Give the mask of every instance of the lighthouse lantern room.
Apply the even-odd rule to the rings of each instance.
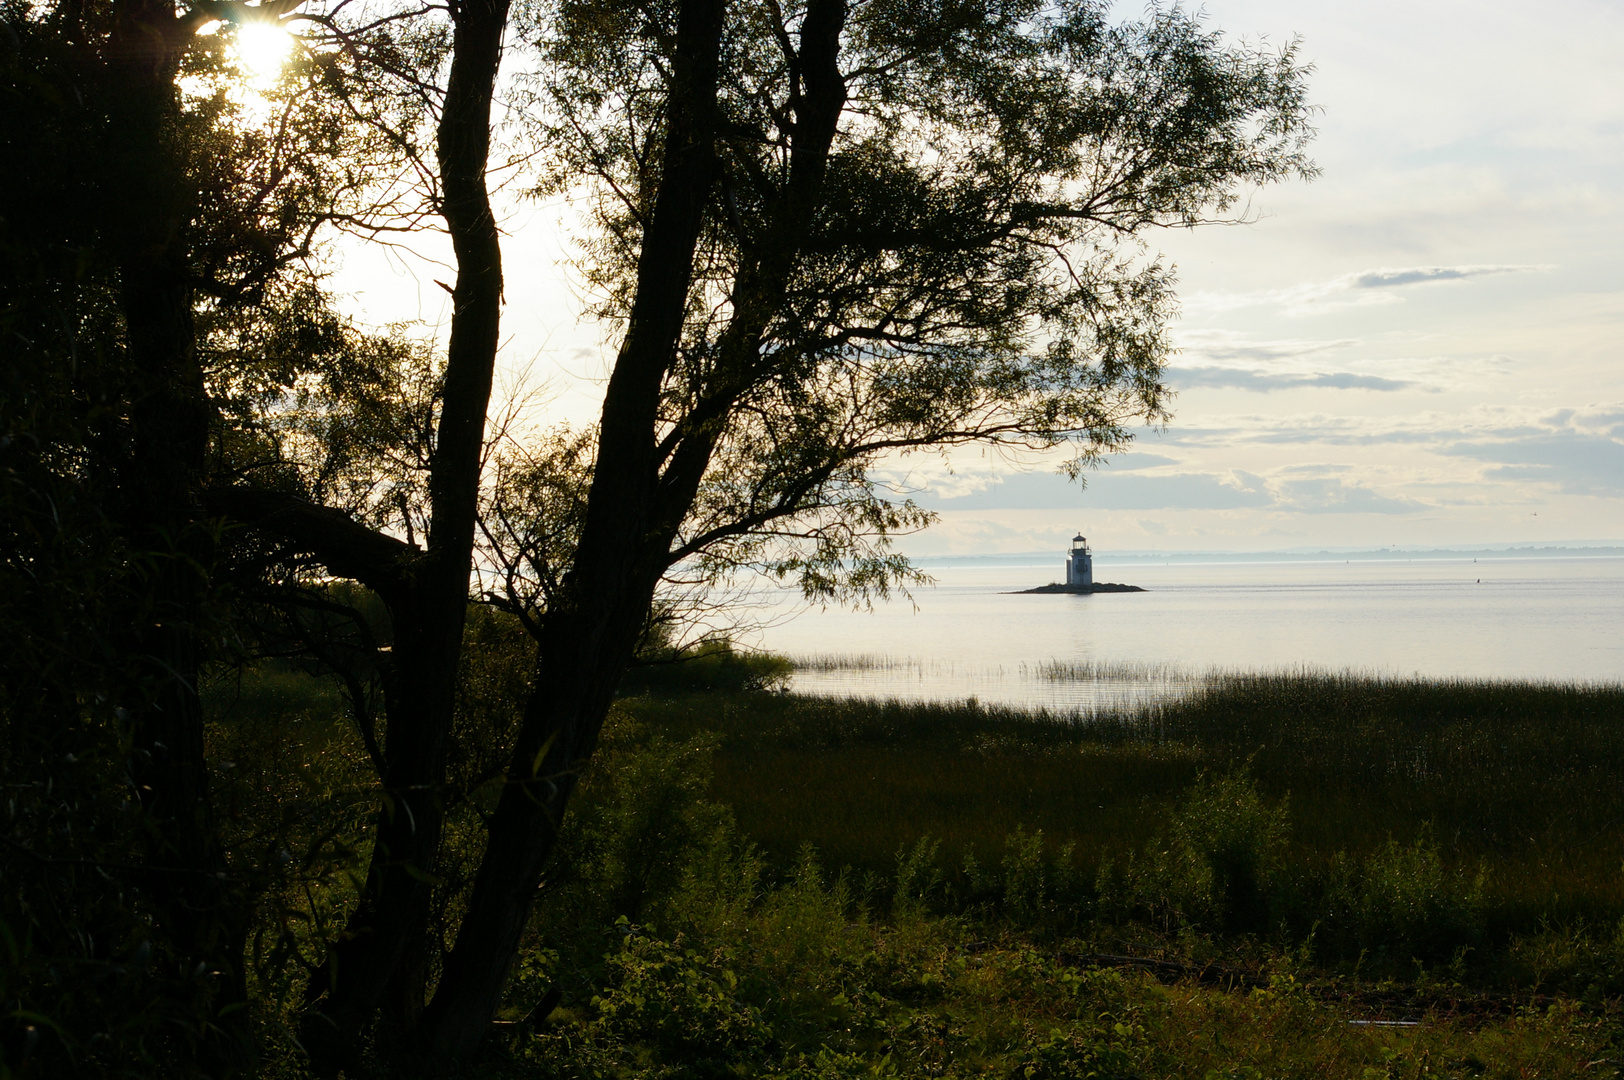
[[[1079,533],[1072,542],[1068,559],[1066,563],[1066,576],[1065,583],[1070,586],[1092,587],[1093,583],[1091,551],[1085,538]]]

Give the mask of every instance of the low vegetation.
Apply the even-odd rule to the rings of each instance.
[[[595,777],[570,861],[556,881],[577,921],[537,937],[549,970],[513,1002],[510,1068],[518,1074],[679,1076],[1370,1077],[1613,1075],[1624,969],[1617,841],[1605,828],[1624,800],[1616,742],[1624,701],[1618,690],[1300,676],[1227,679],[1180,703],[1081,724],[978,707],[823,700],[784,695],[647,692],[621,700],[606,769]],[[540,1026],[532,1002],[564,1003]],[[629,899],[627,882],[662,883]]]
[[[1196,1078],[1613,1076],[1624,1061],[1624,689],[1308,675],[1226,677],[1177,702],[1079,721],[968,704],[913,705],[800,697],[786,692],[786,664],[712,645],[696,661],[652,663],[629,678],[546,883],[548,918],[533,925],[495,1033],[465,1073],[482,1077],[849,1077]],[[243,807],[243,817],[328,841],[303,848],[342,862],[344,837],[365,828],[366,807],[351,797],[365,764],[334,693],[307,675],[269,670],[217,691],[216,748],[250,761],[274,756],[264,732],[297,730],[304,803]],[[284,1047],[269,1071],[304,1074],[291,1032],[304,976],[294,956],[352,900],[341,886],[297,895],[291,870],[280,894],[266,888],[256,973],[283,1012],[262,1014],[263,1045]],[[464,696],[461,753],[477,760],[477,731],[511,722],[489,704],[509,699],[501,625],[476,621]],[[476,851],[483,794],[474,781],[448,816],[448,855],[435,903],[440,936],[453,933]],[[412,1071],[381,1042],[361,1071],[391,1077]],[[245,801],[292,780],[237,790]]]

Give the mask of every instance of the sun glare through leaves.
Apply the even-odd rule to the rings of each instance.
[[[272,22],[244,22],[236,28],[233,51],[240,70],[249,87],[260,92],[268,91],[275,85],[290,55],[293,38],[280,26]]]

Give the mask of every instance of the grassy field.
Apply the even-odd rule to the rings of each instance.
[[[566,828],[564,850],[549,871],[494,1037],[463,1074],[492,1080],[920,1077],[1040,1080],[1250,1080],[1618,1076],[1624,1047],[1624,688],[1371,679],[1311,674],[1222,678],[1175,702],[1077,721],[964,704],[916,705],[808,698],[782,692],[786,663],[714,650],[697,662],[646,667],[628,680]],[[353,901],[352,864],[369,804],[364,754],[330,686],[297,673],[267,671],[217,690],[222,790],[245,823],[281,817],[329,843],[324,888],[267,898],[267,926],[329,925]],[[460,755],[509,720],[503,710],[525,669],[478,648],[460,716]],[[448,940],[482,837],[477,799],[451,813],[436,898]],[[266,1045],[282,1047],[266,1075],[305,1076],[297,1047],[280,1035],[299,1006],[296,973],[279,993],[286,1015],[266,1014]],[[411,1066],[381,1045],[365,1076],[411,1076]]]
[[[651,728],[679,738],[703,731],[719,732],[714,792],[734,809],[743,831],[770,851],[784,856],[809,841],[833,864],[886,872],[899,849],[928,834],[942,842],[944,860],[956,866],[966,853],[997,856],[1015,829],[1041,830],[1050,848],[1075,844],[1074,859],[1090,877],[1103,860],[1142,850],[1166,825],[1171,811],[1198,775],[1248,769],[1263,797],[1289,807],[1289,863],[1306,873],[1328,866],[1340,853],[1354,858],[1429,834],[1448,866],[1485,872],[1486,908],[1491,925],[1508,932],[1579,921],[1613,926],[1624,911],[1624,689],[1292,675],[1227,677],[1178,702],[1077,723],[968,705],[912,705],[760,694],[648,694],[623,700],[622,709]]]
[[[553,910],[574,912],[535,943],[565,1004],[538,1033],[517,1035],[500,1074],[581,1076],[972,1077],[1248,1080],[1283,1078],[1586,1077],[1618,1075],[1624,1052],[1621,822],[1624,818],[1624,690],[1597,688],[1383,680],[1313,675],[1226,678],[1177,703],[1079,722],[966,705],[910,705],[804,698],[689,672],[683,690],[646,683],[620,703],[586,798]],[[618,910],[624,917],[609,952],[580,932]],[[657,883],[627,905],[626,882]],[[516,1020],[538,992],[513,997]]]

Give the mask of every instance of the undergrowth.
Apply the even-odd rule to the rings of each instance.
[[[1616,1075],[1624,982],[1624,738],[1624,693],[1613,689],[1379,681],[1316,675],[1227,679],[1179,703],[1080,722],[979,706],[819,700],[781,693],[782,664],[716,647],[630,680],[572,809],[490,1039],[462,1071],[476,1078],[931,1077],[1087,1078],[1506,1077]],[[288,767],[301,801],[263,807],[260,786],[225,783],[246,819],[286,819],[277,850],[266,848],[265,932],[253,970],[287,1007],[261,1016],[269,1076],[305,1075],[292,1038],[308,936],[353,903],[353,884],[310,892],[318,858],[343,863],[365,821],[360,749],[329,689],[275,669],[230,690],[215,751],[228,777],[295,732]],[[455,760],[468,777],[479,776],[512,672],[495,638],[465,681]],[[481,839],[482,790],[450,807],[436,902],[437,940],[454,928]],[[365,1070],[378,1078],[414,1075],[411,1056],[381,1042]]]
[[[535,925],[498,1034],[470,1074],[497,1077],[984,1077],[1058,1078],[1497,1077],[1614,1075],[1620,1052],[1616,986],[1593,998],[1500,992],[1469,978],[1469,950],[1484,947],[1483,876],[1447,866],[1429,833],[1341,858],[1310,882],[1290,862],[1291,802],[1265,795],[1247,767],[1201,774],[1181,792],[1159,831],[1092,876],[1037,830],[1015,829],[999,850],[948,864],[942,841],[924,836],[894,852],[886,871],[829,868],[809,844],[775,860],[747,837],[712,785],[717,736],[678,737],[620,713],[585,798],[569,857],[552,877],[540,908],[556,915]],[[1404,960],[1380,972],[1371,947],[1378,941]],[[634,872],[646,887],[626,889]]]

